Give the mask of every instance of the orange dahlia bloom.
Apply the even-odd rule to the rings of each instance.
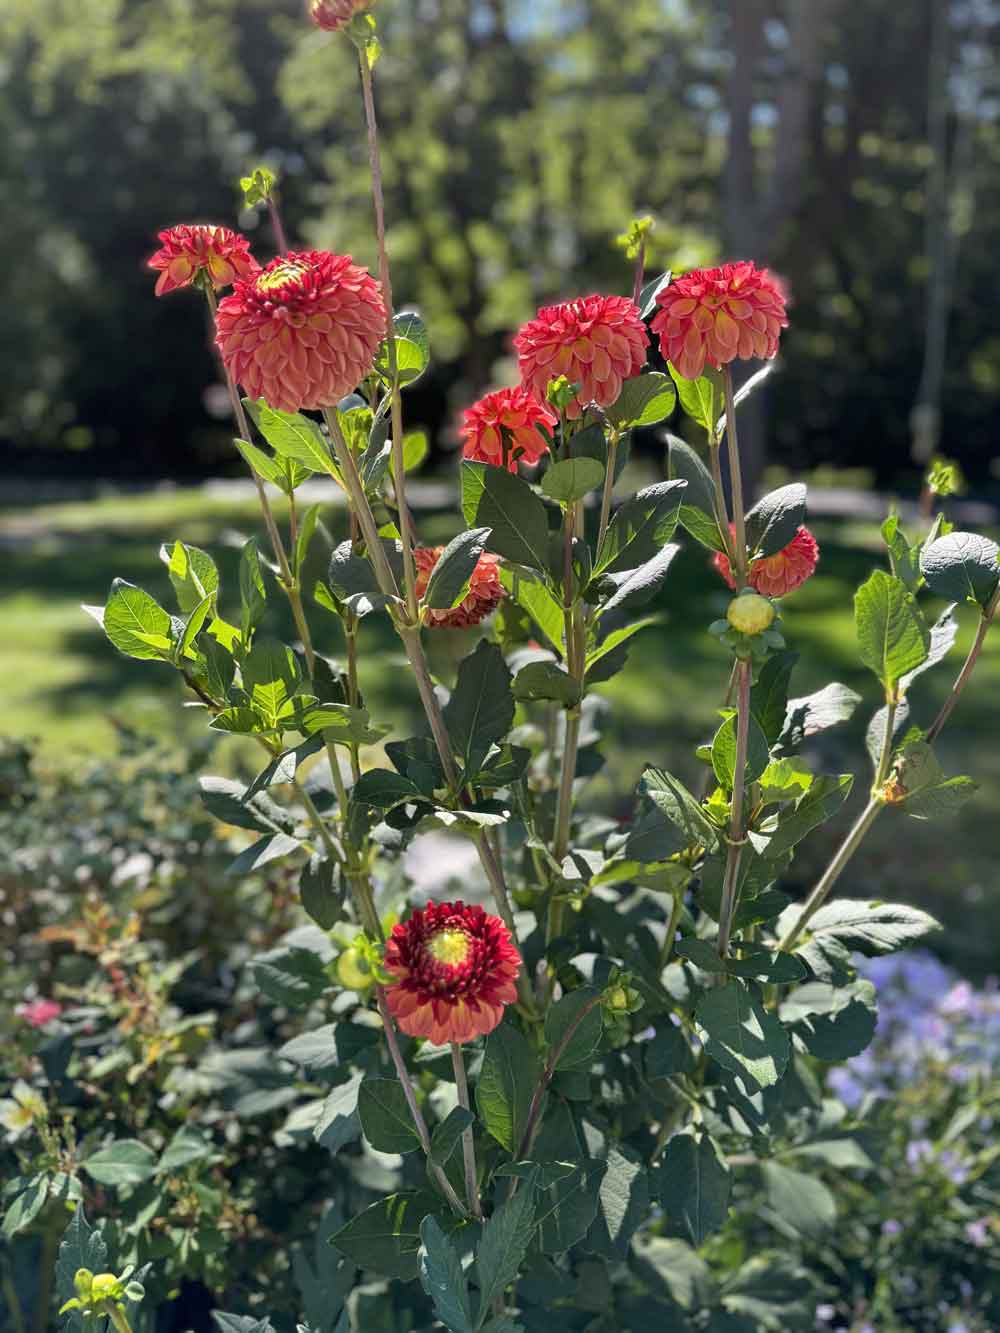
[[[608,407],[619,398],[623,381],[638,374],[647,360],[648,336],[636,304],[625,297],[595,295],[540,309],[535,318],[524,325],[514,339],[523,385],[545,402],[548,382],[561,376],[582,386],[577,396],[567,409],[567,416],[576,420],[589,402]]]
[[[350,258],[318,250],[279,255],[249,281],[237,282],[233,292],[218,305],[216,341],[228,371],[252,398],[264,398],[272,408],[292,412],[335,405],[369,373],[386,328],[385,311],[379,285],[367,270],[354,264]]]
[[[309,0],[308,9],[308,16],[315,25],[327,31],[336,31],[343,27],[357,14],[369,9],[374,0]]]
[[[480,558],[471,576],[468,593],[458,605],[449,609],[424,608],[423,615],[425,623],[432,628],[467,628],[476,625],[493,612],[505,594],[499,578],[499,561],[496,555],[484,553]],[[426,590],[430,574],[445,547],[439,546],[432,548],[414,548],[413,553],[416,569],[415,590],[419,600]]]
[[[695,270],[670,282],[655,295],[660,309],[651,322],[652,331],[659,335],[661,352],[683,378],[696,379],[703,373],[706,360],[716,369],[738,358],[772,358],[777,354],[780,331],[787,326],[786,295],[778,279],[766,269],[757,269],[752,262],[746,261],[715,268]]]
[[[384,968],[397,979],[386,989],[387,1006],[403,1031],[413,1037],[426,1038],[439,1045],[467,1042],[492,1031],[502,1020],[504,1006],[516,1000],[515,982],[521,966],[520,956],[503,921],[478,906],[465,906],[461,900],[451,903],[430,903],[425,909],[416,909],[408,920],[395,926],[386,945]]]
[[[502,431],[509,432],[507,468],[516,473],[519,460],[534,465],[550,448],[537,426],[543,425],[552,430],[559,420],[553,410],[521,386],[503,389],[487,394],[463,413],[462,435],[464,439],[463,457],[497,466],[503,463],[504,442]]]
[[[805,526],[800,526],[791,542],[776,555],[756,559],[751,563],[748,579],[749,585],[757,592],[770,598],[779,598],[797,589],[814,573],[819,559],[819,547],[812,533]],[[714,567],[732,589],[737,589],[728,557],[723,552],[716,552],[712,561]]]
[[[203,273],[216,289],[228,285],[239,279],[247,279],[259,272],[260,266],[250,253],[248,238],[226,227],[204,224],[180,224],[157,233],[162,247],[147,260],[148,267],[159,271],[154,294],[160,296],[192,284]]]

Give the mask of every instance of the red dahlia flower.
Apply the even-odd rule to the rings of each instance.
[[[155,295],[161,296],[177,289],[192,285],[201,274],[205,274],[215,288],[229,285],[238,279],[247,279],[259,272],[260,266],[250,253],[248,238],[226,227],[203,224],[181,224],[157,233],[162,245],[147,261],[149,267],[160,271],[155,288]]]
[[[502,919],[486,913],[481,906],[465,906],[461,900],[453,903],[430,904],[424,909],[415,909],[408,921],[395,925],[385,948],[385,969],[397,978],[386,990],[387,1006],[403,1031],[411,1036],[427,1038],[436,1044],[463,1043],[492,1031],[502,1020],[504,1006],[514,1001],[521,958]]]
[[[504,442],[501,429],[509,432],[507,468],[512,472],[517,472],[518,461],[535,464],[550,448],[537,427],[542,424],[550,429],[556,425],[558,419],[554,411],[521,386],[503,389],[487,394],[463,413],[462,433],[464,440],[463,454],[465,458],[499,466],[503,463]]]
[[[499,561],[496,555],[484,553],[473,570],[467,594],[458,605],[449,609],[437,609],[425,608],[423,614],[425,622],[432,628],[466,628],[476,625],[493,612],[505,594],[499,578]],[[433,548],[414,548],[413,554],[416,567],[416,579],[415,590],[419,600],[426,590],[430,574],[444,548],[440,546]]]
[[[569,418],[578,418],[588,403],[594,402],[603,407],[614,403],[620,395],[623,381],[637,374],[646,362],[648,337],[637,307],[629,298],[594,295],[538,310],[537,317],[524,325],[514,340],[524,386],[545,402],[548,382],[562,375],[582,388],[567,410]]]
[[[651,322],[652,331],[659,335],[662,354],[685,379],[697,379],[703,372],[706,360],[717,369],[735,359],[772,358],[777,354],[780,330],[787,326],[785,291],[774,275],[748,261],[715,268],[695,270],[672,281],[655,294],[660,309]]]
[[[751,564],[748,580],[750,587],[764,596],[779,598],[797,589],[814,573],[819,559],[819,547],[812,533],[805,526],[800,526],[791,542],[776,555],[756,559]],[[733,590],[737,589],[728,557],[722,551],[713,556],[713,566]]]
[[[272,408],[289,412],[331,406],[354,389],[370,370],[387,325],[379,283],[349,258],[321,251],[290,252],[275,259],[249,281],[239,282],[218,307],[216,341],[228,371],[253,399],[263,397]]]
[[[369,9],[374,0],[310,0],[308,7],[308,16],[315,25],[327,31],[336,31],[343,27],[357,14]]]

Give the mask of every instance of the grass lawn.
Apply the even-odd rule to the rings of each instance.
[[[0,516],[6,556],[0,569],[0,617],[7,702],[2,730],[10,735],[40,737],[48,760],[66,764],[115,747],[115,718],[165,738],[179,738],[204,724],[197,710],[184,710],[177,680],[166,666],[131,661],[116,654],[79,604],[101,604],[115,575],[140,584],[166,605],[172,605],[170,585],[158,555],[159,543],[177,538],[210,548],[223,570],[223,607],[233,581],[241,538],[261,530],[255,503],[189,489],[20,509]],[[938,746],[947,773],[971,773],[983,786],[979,794],[950,825],[932,826],[887,812],[843,878],[841,891],[851,896],[905,897],[924,904],[947,924],[940,948],[976,973],[995,966],[995,930],[1000,924],[995,869],[997,840],[988,812],[1000,801],[1000,753],[992,740],[998,716],[995,703],[1000,685],[1000,634],[987,647],[962,704]],[[600,690],[609,699],[607,766],[592,785],[589,799],[614,814],[628,814],[630,789],[647,762],[655,762],[693,783],[701,782],[691,747],[709,736],[729,669],[724,652],[704,627],[723,612],[728,596],[699,549],[687,544],[657,602],[665,623],[636,637],[626,672]],[[856,720],[817,741],[807,756],[816,770],[857,773],[855,797],[830,831],[814,837],[796,869],[796,887],[806,888],[861,799],[870,774],[863,748],[863,729],[880,702],[875,679],[857,665],[853,626],[852,591],[881,560],[875,529],[850,523],[815,527],[823,552],[819,574],[785,604],[784,629],[790,645],[802,654],[792,688],[803,695],[837,678],[863,694]],[[386,625],[374,616],[364,623],[362,680],[373,719],[404,725],[417,714],[416,695]],[[975,612],[965,608],[959,645],[945,664],[917,680],[912,699],[914,720],[927,724],[941,703],[974,631]],[[470,642],[464,634],[441,632],[429,637],[433,665],[446,680]],[[319,650],[334,656],[342,650],[336,620],[318,608],[313,616]],[[455,530],[452,514],[421,514],[421,537],[429,543],[444,540]],[[291,636],[283,607],[273,598],[270,630]],[[342,512],[332,507],[325,511],[334,538],[341,536]]]

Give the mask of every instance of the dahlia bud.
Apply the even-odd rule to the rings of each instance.
[[[371,6],[374,0],[310,0],[308,8],[308,17],[314,25],[326,31],[337,31],[343,28],[357,15],[366,12]]]
[[[775,617],[775,608],[768,599],[756,593],[749,592],[742,594],[731,601],[727,610],[727,619],[731,627],[744,635],[755,635],[761,633],[770,627]]]
[[[343,951],[338,957],[336,965],[337,978],[346,989],[363,992],[371,986],[375,978],[368,959],[359,949],[352,947]]]

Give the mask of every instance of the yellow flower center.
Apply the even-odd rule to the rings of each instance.
[[[271,270],[260,275],[257,281],[257,290],[263,292],[274,291],[298,281],[306,274],[307,268],[304,264],[294,261],[284,261]]]
[[[459,929],[446,929],[433,936],[427,943],[427,950],[435,961],[451,966],[460,965],[466,961],[469,951],[469,941],[465,932]]]

